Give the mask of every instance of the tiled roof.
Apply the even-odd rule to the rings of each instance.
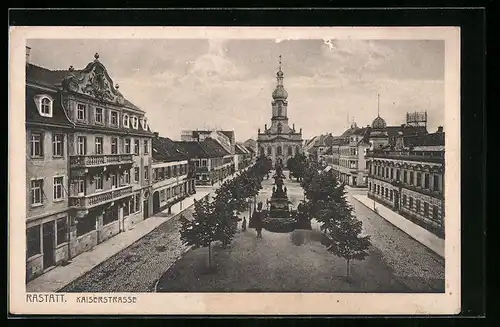
[[[206,153],[211,157],[222,157],[227,155],[231,153],[227,151],[217,142],[217,141],[211,138],[207,138],[202,142],[200,142],[202,146]]]
[[[175,141],[176,145],[177,145],[192,158],[205,158],[209,157],[208,153],[207,153],[198,141]]]
[[[179,145],[175,142],[168,138],[162,137],[154,137],[152,143],[153,150],[152,155],[154,160],[163,161],[176,161],[188,159],[188,153]]]
[[[405,146],[411,147],[414,146],[444,146],[445,144],[445,133],[443,132],[435,132],[437,133],[432,133],[424,135],[416,135],[406,136],[404,139]]]
[[[71,127],[74,125],[69,121],[61,105],[60,100],[56,92],[48,92],[44,90],[38,90],[32,87],[26,87],[26,98],[25,96],[26,104],[26,123],[40,123],[53,124]],[[51,96],[54,100],[53,105],[52,117],[45,117],[41,116],[35,103],[34,96],[44,94]]]

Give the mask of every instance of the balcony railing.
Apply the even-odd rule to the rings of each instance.
[[[79,196],[71,196],[69,199],[69,206],[72,207],[82,209],[87,209],[112,201],[128,196],[132,194],[132,185],[128,185],[122,187],[94,194]]]
[[[444,163],[444,151],[383,151],[367,151],[366,158],[383,158],[400,160],[417,161],[423,162]]]
[[[133,163],[133,158],[132,154],[105,154],[101,155],[78,155],[70,157],[70,168],[79,168],[94,167],[110,165],[115,165]]]

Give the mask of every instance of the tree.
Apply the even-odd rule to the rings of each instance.
[[[351,210],[341,211],[335,211],[328,209],[328,214],[332,219],[326,223],[323,242],[327,250],[337,256],[345,259],[347,264],[346,276],[350,277],[350,264],[352,260],[364,260],[368,255],[368,249],[370,245],[370,236],[360,236],[362,229],[362,222],[354,217]]]
[[[185,219],[185,217],[181,215],[181,226],[180,230],[181,240],[185,245],[192,245],[196,247],[208,247],[209,253],[209,269],[212,265],[211,254],[211,244],[216,241],[218,236],[214,227],[217,224],[212,220],[213,216],[213,209],[212,204],[206,197],[199,201],[194,200],[194,206],[193,219],[191,220]]]
[[[302,178],[307,165],[307,159],[305,155],[301,153],[295,153],[294,157],[290,158],[287,162],[287,166],[291,173],[296,179],[299,182]]]
[[[353,208],[347,200],[345,188],[343,184],[339,183],[331,171],[322,171],[316,163],[309,162],[306,168],[302,183],[307,200],[304,205],[302,210],[309,213],[310,217],[314,217],[320,224],[320,228],[323,232],[324,238],[323,243],[326,247],[328,251],[346,260],[347,262],[347,274],[348,278],[350,274],[350,264],[352,260],[364,260],[368,254],[367,251],[370,245],[370,236],[361,236],[362,230],[362,222],[356,219],[353,213]]]

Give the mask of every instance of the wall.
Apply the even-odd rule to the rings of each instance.
[[[117,220],[107,225],[102,227],[98,232],[98,242],[100,243],[120,233],[119,225],[119,220]]]
[[[75,239],[70,250],[71,254],[71,257],[73,257],[89,250],[96,246],[98,243],[98,234],[95,230],[88,233],[78,237]]]

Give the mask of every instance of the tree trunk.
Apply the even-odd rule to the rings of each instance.
[[[347,259],[347,277],[351,276],[350,275],[350,261],[351,260]]]
[[[209,259],[208,257],[209,261],[209,267],[210,269],[212,265],[211,258],[211,243],[210,241],[208,247]]]

